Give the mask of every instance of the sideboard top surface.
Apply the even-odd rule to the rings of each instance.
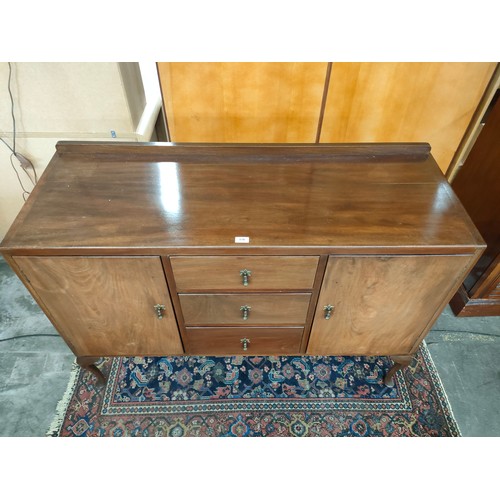
[[[103,250],[119,249],[146,254],[159,249],[196,249],[217,248],[236,253],[261,249],[325,248],[330,249],[365,247],[382,248],[419,249],[443,253],[453,246],[456,251],[471,252],[484,243],[424,144],[294,145],[207,145],[103,143],[58,143],[57,152],[0,246],[4,252],[23,251],[58,250],[62,253],[98,253]],[[249,243],[234,243],[237,237],[249,237]]]

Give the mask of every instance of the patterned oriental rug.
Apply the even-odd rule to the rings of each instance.
[[[386,387],[381,380],[392,363],[387,357],[328,357],[322,356],[300,357],[285,356],[273,357],[141,357],[103,358],[99,367],[108,378],[106,387],[96,385],[95,377],[75,364],[66,394],[58,406],[56,417],[47,434],[51,436],[356,436],[460,436],[459,430],[435,367],[426,346],[422,344],[411,366],[397,373],[393,388]]]

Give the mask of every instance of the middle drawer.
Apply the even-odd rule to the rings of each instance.
[[[304,326],[311,296],[311,293],[289,293],[285,294],[269,293],[264,294],[255,293],[251,294],[178,294],[186,326],[205,325],[297,325]]]

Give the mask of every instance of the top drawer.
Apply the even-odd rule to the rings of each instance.
[[[312,289],[319,259],[317,256],[222,256],[204,257],[193,256],[185,257],[175,256],[170,258],[178,292],[216,290],[256,291],[269,290],[305,290]]]

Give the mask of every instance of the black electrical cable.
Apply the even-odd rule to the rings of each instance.
[[[13,133],[13,144],[12,148],[2,137],[0,139],[8,148],[11,152],[10,160],[12,168],[13,168],[23,191],[22,195],[25,202],[26,200],[26,195],[30,195],[30,191],[27,191],[22,183],[18,172],[12,160],[13,155],[20,163],[21,167],[34,186],[38,181],[37,173],[31,161],[21,154],[16,151],[16,122],[14,110],[14,101],[11,88],[12,66],[10,62],[8,62],[9,69],[8,86],[8,91],[11,103],[11,110]],[[28,168],[32,169],[34,179],[28,172]]]
[[[55,334],[29,334],[27,335],[22,335],[14,337],[11,337],[0,339],[0,342],[2,342],[19,339],[23,338],[36,337],[60,337],[59,335]]]
[[[14,337],[10,337],[2,339],[0,341],[1,342],[23,338],[36,337],[61,337],[57,334],[29,334],[27,335],[22,335]],[[470,331],[456,330],[431,330],[434,332],[460,333],[468,333],[472,334],[488,336],[493,337],[500,337],[500,335],[483,333],[481,332]],[[427,341],[426,339],[426,344],[431,345],[437,342]]]
[[[38,177],[35,169],[31,161],[26,158],[25,156],[18,152],[16,152],[15,156],[19,161],[24,171],[34,186],[35,186],[38,181]],[[31,167],[33,174],[34,180],[32,179],[30,174],[28,172],[27,167]]]
[[[473,331],[459,330],[436,329],[435,329],[431,329],[431,332],[437,332],[441,333],[441,332],[458,334],[459,333],[467,333],[471,334],[487,336],[492,337],[500,337],[500,335],[487,333]]]
[[[4,139],[0,137],[0,142],[1,140],[14,155],[14,150],[12,148]]]
[[[11,104],[11,113],[13,124],[13,148],[14,156],[16,153],[16,125],[14,111],[14,101],[11,89],[12,66],[10,62],[8,62],[9,70],[8,87],[8,91],[10,96]]]
[[[11,113],[13,125],[13,148],[1,137],[0,139],[9,149],[16,156],[16,124],[14,112],[14,103],[13,96],[11,90],[11,83],[12,67],[10,62],[8,62],[9,69],[8,86],[8,90],[11,102]]]
[[[13,153],[10,156],[10,161],[13,169],[16,174],[17,177],[20,185],[23,190],[22,196],[23,196],[24,201],[26,201],[26,195],[29,195],[30,193],[31,192],[27,191],[22,182],[18,172],[12,160],[12,157],[15,156]]]

